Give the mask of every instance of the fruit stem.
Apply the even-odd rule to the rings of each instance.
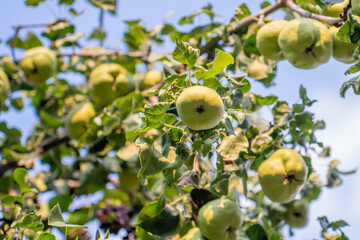
[[[195,151],[195,155],[193,165],[193,172],[201,173],[200,172],[199,160],[198,155]]]

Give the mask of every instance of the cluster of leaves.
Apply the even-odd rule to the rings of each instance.
[[[304,87],[300,86],[299,95],[300,103],[291,104],[274,95],[265,96],[251,91],[251,85],[260,83],[267,87],[273,86],[276,74],[276,62],[266,61],[273,71],[266,78],[255,81],[244,74],[247,64],[260,57],[256,47],[256,23],[244,27],[234,34],[228,34],[228,28],[235,28],[240,20],[250,16],[250,12],[245,3],[235,9],[234,16],[229,23],[215,22],[211,4],[179,20],[179,25],[192,24],[199,15],[206,15],[211,19],[208,24],[196,26],[187,32],[178,31],[174,25],[167,23],[150,30],[146,29],[139,20],[126,22],[128,28],[123,38],[129,52],[125,54],[112,53],[103,47],[81,48],[78,40],[85,35],[76,31],[74,25],[63,19],[48,24],[41,36],[51,42],[50,48],[57,52],[59,63],[57,76],[42,86],[34,86],[28,83],[19,66],[6,56],[2,56],[2,65],[10,80],[12,93],[21,92],[23,97],[10,97],[3,109],[23,109],[25,99],[30,99],[40,120],[24,145],[20,142],[21,132],[16,129],[9,129],[5,123],[0,123],[0,148],[2,160],[0,167],[1,226],[0,239],[24,239],[55,239],[49,232],[51,226],[61,228],[69,238],[87,239],[86,232],[72,231],[97,218],[103,229],[115,233],[122,229],[127,229],[129,240],[135,238],[152,240],[171,238],[178,239],[195,226],[199,208],[211,199],[224,196],[236,201],[245,196],[254,204],[251,208],[241,204],[246,220],[239,234],[244,239],[282,239],[281,231],[285,224],[281,221],[274,224],[271,208],[258,188],[257,170],[260,164],[276,150],[283,147],[296,149],[302,154],[310,170],[308,181],[301,194],[308,202],[318,198],[324,183],[320,182],[311,165],[311,157],[316,154],[329,158],[329,149],[316,139],[315,132],[325,128],[325,122],[316,119],[309,109],[316,101],[309,98]],[[87,82],[74,85],[68,82],[75,72],[87,79],[94,66],[106,62],[119,63],[135,77],[139,73],[138,66],[143,65],[149,69],[156,63],[162,63],[165,83],[161,89],[144,92],[136,91],[117,99],[107,107],[99,109],[89,125],[88,130],[78,141],[65,138],[64,121],[70,109],[87,100],[89,96]],[[191,131],[179,119],[174,104],[177,98],[186,87],[200,84],[217,91],[224,100],[226,111],[224,118],[213,130]],[[29,31],[27,37],[23,40],[17,34],[7,42],[12,48],[27,49],[42,45],[41,38]],[[161,44],[167,39],[172,40],[176,46],[172,54],[160,54],[149,51],[153,43]],[[327,187],[334,187],[341,183],[341,173],[334,163],[329,168]],[[116,14],[116,1],[89,0],[91,4],[103,11]],[[130,169],[138,172],[139,184],[133,189],[128,189],[126,183],[120,179]],[[320,222],[324,233],[328,228],[339,229],[347,224],[343,222],[330,223],[322,218]],[[90,34],[89,39],[97,39],[101,42],[107,37],[101,26]],[[60,0],[59,4],[70,5],[69,14],[80,15],[72,7],[75,1]],[[216,33],[224,38],[210,48],[206,48]],[[88,199],[97,194],[102,196],[93,203],[82,203],[81,197]],[[64,49],[81,49],[81,54],[62,55]],[[357,28],[351,17],[342,27]],[[36,6],[45,0],[26,0],[27,5]],[[51,195],[48,203],[42,203],[39,198],[47,194]],[[69,213],[68,224],[64,220],[61,211]],[[270,3],[264,2],[261,7],[266,8]],[[340,239],[347,239],[343,231]],[[99,231],[95,239],[101,239]],[[29,178],[27,169],[32,169]]]

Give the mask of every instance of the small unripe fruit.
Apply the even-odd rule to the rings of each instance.
[[[162,81],[162,77],[161,73],[155,70],[150,70],[145,74],[143,79],[141,80],[139,85],[141,91],[148,89],[154,86]]]
[[[186,89],[182,92],[176,102],[176,108],[178,113],[184,124],[188,127],[193,130],[204,130],[214,128],[221,120],[224,113],[224,105],[222,100],[219,94],[215,91],[209,88],[201,86],[194,86]]]
[[[86,132],[91,119],[95,116],[95,110],[92,104],[90,103],[85,103],[83,104],[78,106],[71,110],[67,118],[65,123],[65,127],[69,137],[72,139],[78,139]]]

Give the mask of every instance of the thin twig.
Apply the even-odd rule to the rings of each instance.
[[[46,152],[63,144],[69,142],[70,138],[65,134],[60,134],[48,138],[38,145],[35,150],[39,153],[41,154]]]
[[[312,13],[301,8],[296,5],[296,3],[291,0],[287,0],[286,3],[286,7],[299,14],[304,17],[309,18],[315,19],[323,22],[331,24],[335,24],[343,21],[343,19],[339,17],[339,18],[330,17],[316,14]]]
[[[100,11],[99,22],[99,28],[100,32],[105,31],[103,30],[104,24],[104,11],[101,7]],[[104,41],[103,39],[100,39],[100,46],[103,47]]]

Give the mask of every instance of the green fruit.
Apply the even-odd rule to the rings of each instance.
[[[95,116],[95,110],[92,104],[90,103],[85,103],[76,107],[70,111],[65,123],[65,128],[68,134],[68,136],[72,139],[78,139],[86,132],[91,119]]]
[[[147,72],[142,80],[140,81],[139,86],[141,91],[148,89],[154,86],[162,81],[162,77],[161,73],[155,70],[151,70]]]
[[[359,15],[360,15],[360,0],[351,0],[351,9],[354,14]]]
[[[234,202],[230,200],[226,199],[216,199],[207,203],[200,208],[198,215],[198,226],[203,236],[210,240],[233,240],[237,239],[237,231],[242,224],[242,214],[240,209],[238,205]]]
[[[124,190],[128,191],[132,191],[136,190],[139,186],[139,181],[137,176],[138,172],[136,169],[129,169],[131,168],[121,171],[119,177],[121,186]]]
[[[187,125],[190,129],[195,130],[203,130],[210,129],[214,127],[221,121],[224,111],[224,105],[220,96],[217,92],[209,88],[201,86],[194,86],[188,88],[183,91],[179,97],[176,102],[176,108],[180,118],[181,118],[185,125]]]
[[[247,65],[247,73],[249,77],[255,79],[255,80],[259,80],[264,79],[268,77],[268,74],[272,73],[272,69],[266,64],[258,59]]]
[[[328,61],[332,55],[333,43],[331,34],[327,28],[319,21],[312,19],[306,19],[302,18],[292,20],[284,27],[279,36],[279,45],[282,50],[285,57],[294,67],[305,69],[312,69]]]
[[[349,42],[345,42],[340,40],[336,37],[338,30],[339,29],[333,26],[329,29],[332,35],[333,41],[333,52],[332,56],[337,60],[344,63],[352,63],[356,60],[353,58],[353,54],[355,50],[359,45],[360,44],[353,44]]]
[[[291,202],[288,206],[286,215],[285,216],[285,222],[289,225],[293,227],[302,227],[306,225],[308,221],[308,203],[305,199],[301,199],[299,200],[295,200]]]
[[[10,86],[8,78],[4,71],[0,69],[0,105],[3,104],[8,95],[8,93]]]
[[[281,50],[278,43],[278,38],[280,34],[281,31],[288,22],[289,21],[283,20],[279,20],[277,21],[273,21],[261,27],[257,33],[256,38],[256,46],[260,53],[265,57],[273,60],[278,61],[285,59]]]
[[[200,229],[198,228],[193,228],[189,230],[180,240],[206,240],[202,237]]]
[[[98,66],[91,72],[89,82],[89,87],[91,100],[97,105],[103,107],[108,105],[112,103],[115,99],[119,97],[124,96],[131,92],[135,89],[133,81],[128,75],[126,69],[120,65],[115,63],[105,63]]]
[[[336,3],[329,7],[326,4],[321,13],[323,15],[332,17],[339,18],[341,13],[343,12],[344,8],[348,5],[349,1],[350,0],[346,0],[340,3]]]
[[[271,156],[260,165],[258,169],[259,179],[261,185],[264,193],[268,198],[274,202],[286,203],[294,199],[297,193],[301,190],[305,183],[307,178],[308,168],[305,163],[302,157],[295,151],[291,149],[279,149]]]
[[[41,46],[39,47],[32,48],[26,51],[20,65],[27,79],[32,82],[39,83],[43,83],[48,79],[53,76],[56,71],[57,63],[56,57],[51,50]]]
[[[7,75],[11,75],[15,73],[17,70],[16,64],[15,64],[9,56],[6,55],[1,58],[1,63],[4,70]]]

